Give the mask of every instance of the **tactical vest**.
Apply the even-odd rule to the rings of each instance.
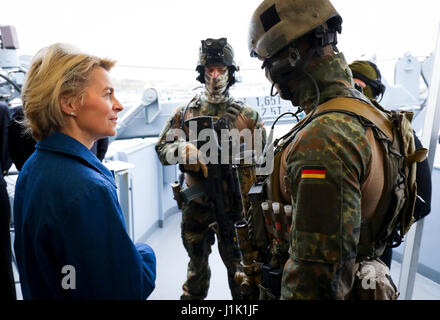
[[[225,113],[219,117],[215,116],[211,117],[216,120],[214,124],[214,128],[218,131],[222,129],[231,129],[238,115],[242,112],[243,108],[242,103],[233,101],[226,109]],[[204,197],[205,195],[202,184],[198,184],[180,191],[182,200],[184,202],[189,202],[195,199]],[[191,106],[195,104],[200,106],[200,100],[197,95],[188,103],[186,107],[181,110],[180,115],[180,128],[186,132],[186,137],[188,142],[189,134],[185,125],[185,121],[190,120],[200,115],[199,111],[194,114],[193,112],[187,120],[186,118],[188,110]],[[233,189],[231,193],[238,194],[238,183],[235,179],[235,173],[232,177],[232,181]],[[184,169],[183,165],[178,166],[183,173]]]
[[[377,209],[372,217],[368,218],[362,213],[360,236],[357,261],[380,256],[387,245],[400,244],[400,243],[414,221],[413,214],[417,194],[416,177],[416,162],[423,161],[428,150],[423,148],[415,151],[414,139],[411,122],[414,113],[403,111],[387,111],[375,102],[375,107],[359,100],[351,98],[336,98],[319,105],[311,119],[310,114],[295,125],[291,132],[293,132],[307,121],[310,121],[324,114],[334,112],[343,113],[356,117],[365,128],[371,128],[375,139],[380,143],[384,157],[384,188]],[[268,199],[279,202],[283,202],[280,190],[279,173],[282,152],[293,139],[288,137],[275,149],[274,166],[274,171],[265,181],[263,188]],[[266,223],[268,233],[272,234],[276,231]],[[289,240],[283,237],[284,242]]]
[[[217,119],[218,126],[224,126],[224,124],[229,126],[234,123],[238,115],[242,112],[243,108],[243,104],[239,101],[235,101],[230,104],[226,110],[225,114],[220,117],[213,117]],[[185,129],[184,123],[188,110],[193,104],[200,105],[200,100],[197,95],[188,103],[186,107],[181,110],[180,115],[180,128]],[[198,116],[198,114],[192,116]],[[188,132],[187,135],[188,137]]]

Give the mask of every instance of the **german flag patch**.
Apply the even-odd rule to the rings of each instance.
[[[301,168],[301,178],[316,179],[325,179],[326,177],[326,168],[321,166],[306,166]]]

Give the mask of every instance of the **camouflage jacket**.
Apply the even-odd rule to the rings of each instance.
[[[341,113],[333,112],[316,117],[298,133],[286,148],[285,165],[293,210],[292,215],[292,225],[289,235],[289,257],[283,269],[281,299],[344,299],[352,288],[360,233],[361,215],[362,184],[371,169],[372,152],[366,129],[357,117]],[[315,67],[310,73],[320,88],[320,104],[337,97],[356,98],[368,103],[368,99],[353,88],[351,72],[342,54],[337,54]],[[306,112],[310,112],[317,99],[316,91],[312,82],[304,81],[298,93],[300,101]]]
[[[168,153],[176,154],[182,143],[186,143],[188,136],[182,137],[176,137],[171,141],[167,141],[167,135],[171,129],[183,129],[181,116],[184,114],[184,120],[199,116],[211,116],[215,118],[219,118],[225,114],[227,109],[233,104],[242,110],[236,117],[232,127],[241,131],[244,129],[250,129],[253,140],[254,134],[254,130],[261,130],[262,146],[264,147],[266,140],[266,132],[260,116],[256,110],[236,100],[229,95],[224,102],[214,103],[208,102],[202,92],[193,97],[189,103],[178,106],[175,110],[160,134],[159,139],[155,147],[158,156],[162,164],[168,165],[167,156]]]

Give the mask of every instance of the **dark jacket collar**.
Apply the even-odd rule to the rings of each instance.
[[[102,174],[109,181],[116,187],[112,173],[105,167],[89,149],[77,140],[67,135],[60,132],[55,132],[55,133],[47,137],[40,141],[36,144],[36,148],[38,149],[61,153],[84,160],[88,165]]]

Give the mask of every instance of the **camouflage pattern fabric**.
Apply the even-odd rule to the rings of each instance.
[[[159,136],[159,140],[155,147],[158,156],[162,164],[167,165],[167,154],[170,153],[175,154],[177,151],[181,143],[186,143],[186,139],[178,138],[171,142],[165,140],[169,130],[174,128],[176,129],[181,127],[181,111],[185,109],[188,106],[185,119],[203,115],[205,116],[220,117],[226,113],[226,111],[231,104],[239,105],[242,109],[241,116],[237,118],[233,126],[240,130],[243,129],[243,125],[238,125],[239,120],[244,120],[246,127],[252,130],[263,130],[263,147],[266,142],[266,134],[262,120],[257,111],[251,107],[237,101],[232,97],[228,95],[221,99],[210,95],[205,91],[192,98],[190,102],[177,107],[161,132]],[[219,103],[212,103],[207,99],[218,99]]]
[[[221,223],[216,224],[216,211],[214,205],[204,200],[197,199],[183,204],[182,215],[181,234],[184,246],[188,253],[190,260],[188,264],[187,279],[183,286],[183,293],[180,299],[203,299],[207,296],[211,274],[208,262],[208,258],[215,240],[215,233],[213,229],[220,228]],[[246,105],[241,104],[228,95],[220,99],[210,96],[206,91],[195,96],[189,103],[178,107],[170,118],[160,135],[156,148],[157,153],[162,164],[167,165],[167,154],[177,152],[179,145],[187,141],[183,138],[177,138],[173,141],[166,141],[166,136],[170,129],[181,127],[181,111],[187,109],[185,119],[204,115],[218,118],[224,115],[231,104],[240,105],[241,112],[232,126],[240,130],[245,126],[249,129],[263,129],[263,143],[265,143],[265,131],[258,112]],[[235,237],[235,232],[232,227],[227,231],[231,239],[219,240],[218,246],[221,257],[227,269],[229,285],[233,299],[240,299],[240,288],[234,280],[235,272],[240,270],[240,254]],[[232,196],[226,196],[225,211],[234,223],[240,216],[240,199],[231,202]],[[224,185],[225,196],[232,194],[225,182]],[[218,234],[224,234],[221,229]],[[220,103],[214,103],[209,101],[215,101]]]
[[[207,296],[211,274],[208,262],[209,255],[211,252],[211,247],[215,241],[215,235],[214,228],[221,228],[221,225],[213,225],[216,221],[216,215],[215,208],[208,204],[200,204],[194,201],[183,204],[182,213],[181,234],[184,246],[188,253],[190,260],[188,264],[187,279],[183,286],[183,293],[180,299],[203,299]],[[229,242],[218,241],[218,247],[221,258],[227,268],[228,280],[233,300],[239,299],[240,295],[240,290],[238,285],[234,280],[235,272],[239,270],[240,260],[240,254],[237,246],[231,246]],[[228,215],[234,220],[237,221],[240,215],[236,207],[235,210],[228,211]],[[234,237],[232,229],[230,236]]]
[[[218,104],[227,102],[230,99],[229,96],[222,94],[212,94],[207,90],[206,90],[201,94],[203,95],[203,99],[207,101],[209,103]],[[226,73],[228,72],[227,70]]]
[[[315,80],[320,90],[320,99],[319,104],[336,97],[351,97],[359,99],[369,104],[370,104],[369,99],[360,92],[354,88],[354,83],[352,77],[352,73],[342,53],[334,55],[326,61],[322,62],[314,68],[308,72]],[[316,104],[317,96],[316,90],[314,84],[310,78],[305,76],[303,80],[299,84],[295,86],[293,97],[295,105],[300,105],[306,113],[309,113]]]
[[[229,79],[229,72],[227,68],[225,71],[216,77],[211,77],[211,75],[207,72],[205,72],[204,76],[205,82],[205,86],[206,90],[205,93],[210,93],[206,96],[214,95],[212,96],[223,96],[224,92],[227,90]],[[212,102],[216,102],[214,101],[209,101]]]
[[[281,299],[344,299],[352,288],[354,267],[356,262],[357,250],[360,235],[361,213],[361,183],[370,162],[371,150],[366,135],[366,130],[356,117],[335,112],[325,114],[315,118],[301,131],[287,147],[287,172],[290,184],[293,211],[292,216],[293,223],[290,232],[290,256],[284,267],[281,294]],[[310,71],[311,76],[316,80],[320,90],[320,104],[337,97],[357,98],[368,103],[367,99],[360,93],[354,89],[350,71],[342,53],[336,54]],[[310,112],[316,102],[316,91],[311,81],[303,81],[295,93],[306,112]]]

